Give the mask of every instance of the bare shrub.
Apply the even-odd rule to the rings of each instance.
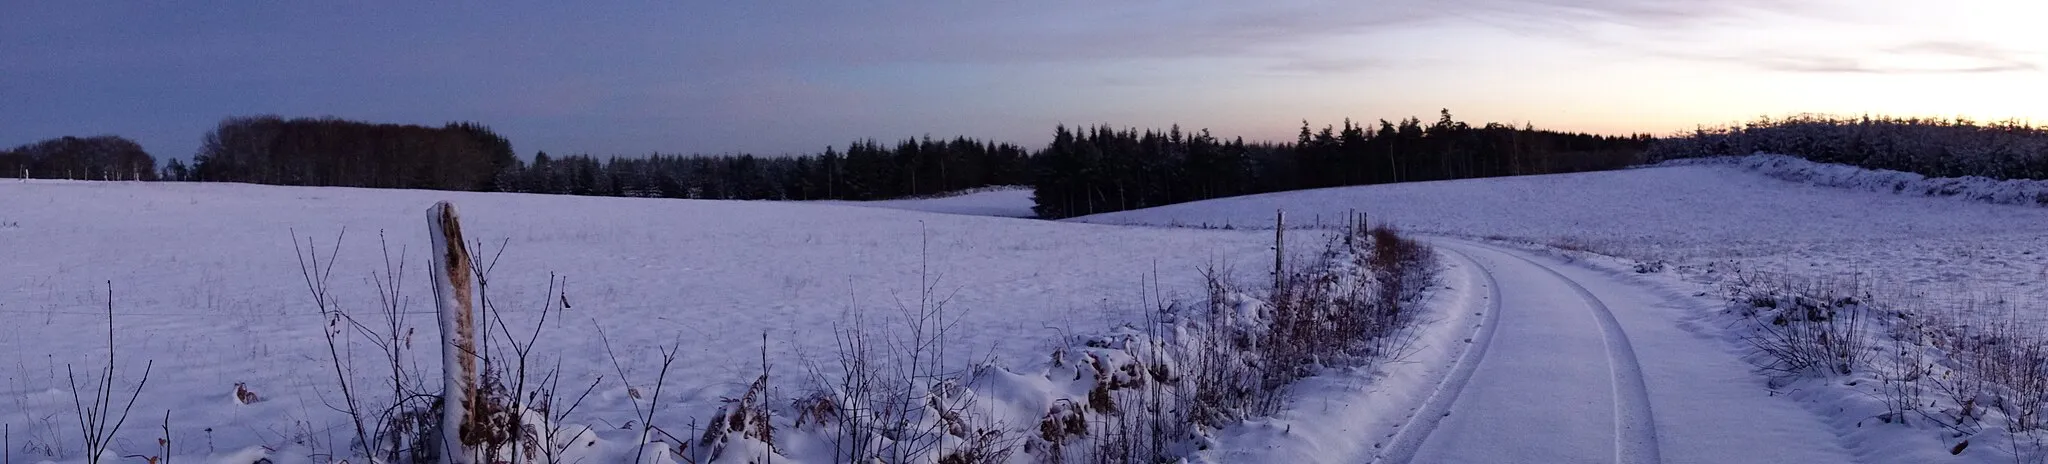
[[[429,392],[416,368],[410,361],[416,329],[405,316],[412,314],[404,288],[406,269],[403,247],[394,255],[381,231],[379,236],[381,271],[369,273],[367,280],[375,291],[376,312],[365,318],[345,309],[330,284],[346,233],[343,229],[323,256],[310,237],[303,238],[291,232],[303,282],[325,326],[321,329],[342,403],[327,405],[345,415],[354,434],[353,451],[390,462],[436,462],[440,458],[438,441],[439,396]],[[346,352],[354,342],[364,342],[376,347],[380,356],[373,365],[387,381],[381,388],[357,383],[357,361]],[[370,394],[370,388],[386,389],[382,399]]]
[[[344,230],[324,254],[309,240],[292,233],[304,283],[324,323],[323,336],[342,401],[328,406],[346,415],[355,434],[352,450],[376,461],[398,463],[442,462],[442,395],[426,386],[427,379],[413,362],[414,338],[421,336],[407,316],[423,313],[413,311],[406,290],[406,249],[392,251],[382,232],[378,233],[382,268],[365,279],[374,292],[375,312],[366,316],[347,310],[330,286],[333,268],[340,255]],[[536,370],[535,348],[558,301],[566,301],[566,279],[551,274],[530,328],[516,331],[491,295],[491,272],[506,249],[502,243],[488,261],[471,260],[468,269],[477,290],[481,326],[477,356],[480,378],[471,420],[458,433],[465,444],[476,446],[475,462],[559,462],[570,438],[584,432],[566,433],[561,422],[602,380],[602,376],[566,407],[557,407],[561,378],[559,361],[545,371]],[[370,367],[383,379],[379,387],[357,382],[358,364],[347,352],[358,341],[375,347],[379,355]],[[246,387],[238,385],[238,398]],[[479,242],[471,248],[484,250]]]
[[[642,462],[647,444],[653,442],[653,433],[658,432],[666,433],[653,425],[655,414],[660,403],[661,393],[665,387],[668,373],[676,358],[676,354],[680,349],[680,343],[656,348],[661,358],[660,366],[648,406],[643,409],[638,402],[640,398],[639,387],[635,386],[613,349],[608,337],[600,326],[596,326],[606,354],[620,376],[620,380],[626,387],[636,414],[638,432],[634,462]],[[687,443],[678,442],[678,446],[687,446]],[[688,451],[679,448],[677,452]],[[634,428],[630,422],[628,428]]]
[[[554,367],[548,370],[539,383],[539,389],[528,395],[534,399],[529,408],[541,416],[545,423],[540,429],[540,442],[545,445],[539,449],[542,462],[553,464],[564,462],[564,453],[578,442],[578,438],[591,431],[589,426],[568,426],[566,420],[603,381],[603,377],[599,376],[582,392],[564,405],[561,386],[562,375],[559,360]]]
[[[1383,226],[1371,229],[1373,252],[1365,255],[1353,254],[1364,258],[1381,285],[1380,292],[1382,311],[1398,314],[1403,304],[1417,302],[1437,279],[1435,254],[1424,245],[1401,236],[1394,228]]]
[[[107,321],[107,355],[98,380],[88,378],[86,383],[93,388],[90,392],[84,390],[70,364],[66,365],[67,378],[71,387],[75,411],[87,462],[97,464],[104,458],[116,434],[125,422],[140,393],[146,385],[153,366],[153,360],[146,363],[143,373],[124,403],[116,404],[117,395],[114,378],[117,373],[113,290],[110,280],[108,284]],[[89,394],[89,398],[80,395]]]
[[[1414,308],[1435,279],[1433,251],[1391,229],[1351,229],[1331,239],[1319,261],[1291,269],[1262,298],[1231,280],[1232,272],[1213,266],[1205,270],[1205,303],[1193,308],[1155,298],[1157,320],[1148,320],[1147,336],[1130,335],[1089,340],[1082,351],[1069,360],[1064,352],[1056,354],[1056,362],[1069,361],[1094,382],[1085,399],[1057,404],[1041,419],[1034,443],[1043,443],[1042,458],[1064,459],[1062,448],[1077,442],[1089,443],[1086,459],[1093,462],[1165,462],[1206,446],[1205,432],[1250,418],[1273,414],[1286,404],[1288,384],[1333,368],[1363,367],[1403,356],[1413,339]]]
[[[1873,310],[1856,283],[1839,284],[1826,280],[1801,278],[1779,274],[1752,273],[1740,275],[1734,287],[1735,296],[1739,303],[1736,311],[1748,322],[1741,338],[1765,357],[1762,369],[1783,376],[1796,376],[1809,373],[1828,375],[1846,375],[1866,368],[1867,335]]]
[[[1347,232],[1364,238],[1329,242],[1321,262],[1298,270],[1267,298],[1268,318],[1258,334],[1244,334],[1253,340],[1261,362],[1259,392],[1279,392],[1286,385],[1330,367],[1365,366],[1398,356],[1410,338],[1404,333],[1414,318],[1408,305],[1420,300],[1435,279],[1433,254],[1427,247],[1401,236],[1395,229],[1385,227]],[[1247,412],[1258,416],[1274,413],[1285,399],[1274,393],[1257,393]]]
[[[2038,327],[2022,316],[2016,306],[2004,301],[1980,302],[1973,300],[1962,307],[1959,314],[1933,318],[1939,325],[1928,325],[1927,345],[1946,353],[1949,359],[1946,375],[1929,376],[1929,380],[1948,402],[1938,412],[1946,422],[1973,434],[1981,424],[1996,417],[2011,443],[2015,458],[2025,457],[2029,447],[2040,458],[2043,423],[2040,416],[2044,398],[2048,398],[2048,342],[2039,335]]]
[[[1877,418],[1886,423],[1907,423],[1910,419],[1909,412],[1918,414],[1925,403],[1926,381],[1936,366],[1927,357],[1927,337],[1922,330],[1900,330],[1893,333],[1893,345],[1886,351],[1891,355],[1877,372],[1880,382],[1880,394],[1887,410]]]
[[[367,446],[372,443],[370,431],[377,429],[369,424],[373,419],[357,393],[352,377],[354,373],[351,357],[345,356],[344,344],[350,329],[367,331],[371,329],[358,323],[338,307],[331,294],[329,283],[334,262],[338,259],[341,242],[345,238],[346,228],[336,235],[334,243],[323,260],[311,238],[307,237],[302,243],[295,230],[291,232],[295,254],[298,259],[304,282],[318,312],[325,323],[322,332],[342,397],[342,405],[328,405],[345,414],[350,420],[357,442]]]
[[[1933,425],[1952,431],[1954,453],[1968,447],[1971,439],[1990,428],[2002,429],[2016,463],[2044,459],[2042,409],[2048,401],[2048,338],[2041,337],[2041,328],[2008,301],[1975,299],[1953,306],[1912,299],[1903,294],[1877,294],[1856,284],[1772,274],[1743,274],[1733,286],[1731,311],[1747,322],[1745,336],[1758,355],[1754,359],[1765,370],[1784,377],[1803,375],[1839,376],[1866,371],[1881,380],[1874,395],[1883,400],[1885,411],[1875,417],[1884,423]],[[1900,307],[1901,302],[1915,302],[1922,307]],[[1862,353],[1882,353],[1873,358]]]
[[[940,292],[942,277],[929,269],[929,236],[921,244],[918,294],[914,302],[897,298],[894,330],[878,330],[885,325],[872,324],[856,300],[845,324],[835,329],[837,367],[811,366],[811,376],[819,390],[800,402],[803,418],[836,428],[831,434],[835,459],[850,462],[903,462],[937,456],[958,459],[1006,456],[1007,452],[985,448],[1009,443],[999,424],[969,424],[967,413],[976,400],[962,384],[972,373],[948,364],[957,357],[946,352],[950,333],[963,316],[948,306],[955,292]]]
[[[558,302],[566,302],[567,279],[550,273],[546,290],[539,295],[539,304],[532,306],[533,326],[518,333],[506,322],[505,311],[491,295],[491,275],[510,242],[506,239],[500,243],[488,262],[471,260],[469,269],[476,286],[482,325],[478,358],[482,377],[471,422],[462,433],[465,441],[475,443],[480,454],[475,462],[558,462],[567,444],[554,440],[564,438],[562,419],[581,401],[581,397],[567,409],[558,413],[548,410],[560,399],[555,397],[561,376],[559,360],[545,372],[536,372],[535,348],[547,326],[550,315],[559,312]],[[600,377],[584,392],[584,397],[602,381]],[[476,242],[470,248],[485,251],[484,243]]]

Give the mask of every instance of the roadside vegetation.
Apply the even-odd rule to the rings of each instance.
[[[1746,273],[1729,283],[1727,315],[1741,321],[1734,326],[1740,338],[1753,348],[1751,359],[1768,374],[1779,391],[1835,385],[1856,392],[1844,407],[1847,413],[1865,418],[1856,422],[1856,427],[1905,427],[1937,432],[1944,438],[1938,443],[1953,455],[1970,451],[2008,454],[2015,463],[2048,461],[2048,434],[2044,434],[2044,401],[2048,401],[2048,342],[2039,319],[2017,303],[1997,298],[1940,299],[1905,291],[1881,289],[1866,282],[1823,279],[1771,273]]]

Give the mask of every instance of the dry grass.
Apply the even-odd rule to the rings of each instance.
[[[1932,425],[1947,430],[1958,453],[1987,430],[1999,430],[2015,463],[2044,461],[2042,410],[2048,400],[2048,336],[2017,304],[1995,299],[1975,299],[1959,306],[1943,306],[1905,295],[1875,292],[1857,283],[1771,274],[1744,274],[1734,286],[1732,310],[1746,321],[1746,338],[1755,350],[1757,364],[1780,382],[1807,375],[1834,377],[1866,375],[1877,379],[1873,395],[1882,400],[1884,411],[1873,418],[1883,423]]]

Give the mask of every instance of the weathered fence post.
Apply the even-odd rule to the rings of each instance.
[[[433,278],[442,342],[444,389],[442,397],[443,413],[441,424],[443,462],[455,464],[470,464],[476,452],[464,437],[470,430],[470,412],[475,403],[478,379],[471,283],[471,258],[464,244],[458,217],[452,205],[444,200],[430,208],[428,212],[432,250]]]
[[[1274,285],[1276,296],[1280,290],[1284,288],[1285,283],[1284,252],[1284,232],[1286,228],[1284,210],[1276,210],[1275,244],[1274,249],[1275,256],[1274,279]]]
[[[1355,210],[1347,209],[1342,228],[1344,236],[1343,240],[1346,246],[1353,245],[1353,240],[1356,233],[1355,221],[1357,217]]]

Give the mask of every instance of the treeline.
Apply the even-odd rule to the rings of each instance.
[[[1341,127],[1328,126],[1313,131],[1306,121],[1294,144],[1246,143],[1240,138],[1223,143],[1205,131],[1185,134],[1177,127],[1164,131],[1117,130],[1105,125],[1072,131],[1064,127],[1056,128],[1054,140],[1039,156],[1039,168],[1034,182],[1037,214],[1044,218],[1063,218],[1244,194],[1353,185],[1616,169],[1640,162],[1640,153],[1651,139],[1642,135],[1620,137],[1551,131],[1489,123],[1479,128],[1454,120],[1447,109],[1436,122],[1425,126],[1419,118],[1406,118],[1397,123],[1381,120],[1376,128],[1346,120]]]
[[[46,140],[0,151],[0,175],[9,178],[24,176],[31,178],[93,180],[157,180],[156,160],[138,144],[123,137],[103,135],[90,137],[64,137]]]
[[[1031,153],[1019,146],[960,138],[936,140],[926,137],[886,146],[872,140],[853,142],[843,154],[830,147],[822,153],[775,157],[744,155],[655,155],[643,158],[617,157],[601,160],[585,154],[556,158],[540,152],[530,164],[516,163],[499,174],[501,190],[515,192],[613,196],[755,200],[807,200],[828,199],[865,200],[920,196],[994,185],[1017,185],[1029,182]]]
[[[1490,124],[1476,127],[1454,120],[1447,109],[1434,124],[1415,118],[1369,125],[1346,122],[1316,130],[1306,122],[1292,143],[1224,140],[1202,131],[1056,127],[1053,141],[1036,152],[1015,145],[960,137],[907,139],[891,144],[861,139],[840,150],[790,156],[718,155],[655,155],[643,157],[555,156],[539,152],[530,163],[520,160],[507,139],[477,123],[451,123],[439,127],[361,122],[330,118],[231,117],[207,133],[190,166],[174,158],[160,170],[161,179],[294,185],[492,191],[581,195],[750,200],[869,200],[921,196],[996,185],[1033,185],[1039,217],[1061,218],[1238,195],[1322,187],[1610,169],[1638,163],[1648,136],[1611,137]],[[154,160],[135,143],[116,137],[64,138],[0,152],[0,168],[13,173],[26,166],[34,177],[155,179]],[[1709,137],[1703,132],[1698,141],[1748,135],[1753,132],[1716,133]]]
[[[2048,179],[2048,129],[2014,121],[1981,125],[1967,119],[1869,117],[1849,118],[1819,115],[1803,115],[1779,120],[1761,119],[1738,127],[1702,128],[1686,135],[1664,139],[1652,144],[1645,154],[1650,161],[1660,162],[1669,159],[1773,153],[1798,157],[1816,162],[1844,164],[1867,168],[1910,172],[1932,177],[1982,176],[1997,179]]]
[[[283,119],[275,116],[229,117],[206,135],[191,167],[173,160],[164,171],[174,180],[241,182],[282,185],[364,187],[496,191],[497,173],[519,162],[508,140],[482,125],[471,123],[451,123],[441,127],[392,124],[377,124],[330,118]]]

